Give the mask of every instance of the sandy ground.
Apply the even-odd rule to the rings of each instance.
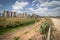
[[[58,18],[51,18],[54,24],[54,26],[56,29],[55,34],[54,32],[55,36],[55,40],[60,40],[60,19]]]
[[[60,19],[58,18],[52,18],[53,24],[54,22],[54,27],[56,27],[56,28],[60,33]]]
[[[40,35],[40,33],[38,31],[40,27],[40,24],[45,20],[43,19],[39,22],[34,23],[36,24],[28,25],[30,26],[22,29],[19,29],[13,32],[7,33],[1,36],[0,35],[0,40],[14,40],[15,38],[13,37],[19,37],[19,40],[30,40],[28,39],[37,40],[42,40],[42,35]]]

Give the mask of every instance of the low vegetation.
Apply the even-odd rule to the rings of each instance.
[[[26,34],[30,32],[27,31],[23,34]]]
[[[14,37],[14,40],[19,40],[19,37]]]
[[[11,31],[13,29],[17,29],[18,27],[22,28],[21,27],[31,24],[35,23],[36,19],[32,18],[0,18],[0,35],[8,31]]]
[[[42,23],[41,27],[40,28],[40,32],[43,36],[44,34],[43,40],[47,40],[49,28],[51,28],[50,32],[51,30],[50,35],[50,40],[54,40],[54,36],[53,31],[54,30],[52,20],[48,17],[45,18],[46,21]]]

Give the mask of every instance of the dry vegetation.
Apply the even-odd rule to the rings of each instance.
[[[0,18],[0,34],[3,34],[5,32],[15,28],[24,26],[35,23],[36,20],[33,18]]]
[[[55,25],[53,24],[51,19],[49,17],[45,17],[45,22],[42,23],[40,28],[40,32],[43,36],[43,40],[47,40],[48,36],[49,28],[51,28],[50,32],[51,30],[50,35],[50,39],[48,40],[55,40],[54,37],[54,33],[53,35],[54,30],[53,26]]]
[[[12,36],[13,34],[11,34],[11,36],[13,37],[13,39],[18,40],[21,39],[21,40],[25,40],[26,38],[27,40],[47,40],[48,37],[49,28],[51,28],[51,30],[50,30],[51,32],[50,32],[50,40],[60,40],[59,38],[60,37],[60,33],[58,31],[56,31],[56,28],[55,28],[53,23],[50,17],[46,17],[41,20],[41,19],[38,20],[34,18],[2,18],[0,20],[1,23],[0,23],[0,29],[2,29],[2,31],[0,30],[0,35],[1,33],[6,33],[3,31],[3,29],[8,29],[8,28],[11,28],[14,29],[14,28],[21,27],[31,24],[35,23],[36,20],[38,22],[38,26],[37,23],[28,28],[27,28],[24,30],[23,31],[20,30],[18,32],[16,31],[16,35]],[[39,22],[39,21],[42,21],[42,22]],[[40,26],[40,29],[39,29],[39,26]],[[9,29],[10,31],[11,29]],[[39,30],[39,32],[37,30]],[[17,37],[16,35],[18,35]],[[42,23],[40,24],[40,23]],[[2,26],[1,25],[2,24]],[[7,25],[9,25],[7,26]],[[21,32],[20,32],[21,31]],[[15,33],[14,33],[15,34]],[[10,35],[9,36],[10,36]],[[8,38],[9,38],[9,37]]]

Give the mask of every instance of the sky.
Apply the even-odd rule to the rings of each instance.
[[[0,12],[3,12],[4,10],[15,11],[18,13],[21,13],[26,12],[30,14],[33,14],[31,13],[36,14],[42,16],[50,16],[48,15],[55,16],[60,16],[60,0],[0,0]]]

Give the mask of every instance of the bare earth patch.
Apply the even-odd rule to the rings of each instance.
[[[45,20],[43,19],[39,22],[34,23],[36,24],[29,25],[29,27],[24,28],[16,30],[16,31],[8,33],[5,34],[0,36],[0,40],[15,40],[15,37],[19,39],[20,40],[31,40],[29,39],[34,40],[42,40],[42,35],[40,35],[40,33],[38,31],[40,27],[40,24]]]
[[[54,22],[54,26],[56,29],[55,33],[54,31],[55,39],[56,40],[60,40],[60,18],[52,18],[53,24]]]

